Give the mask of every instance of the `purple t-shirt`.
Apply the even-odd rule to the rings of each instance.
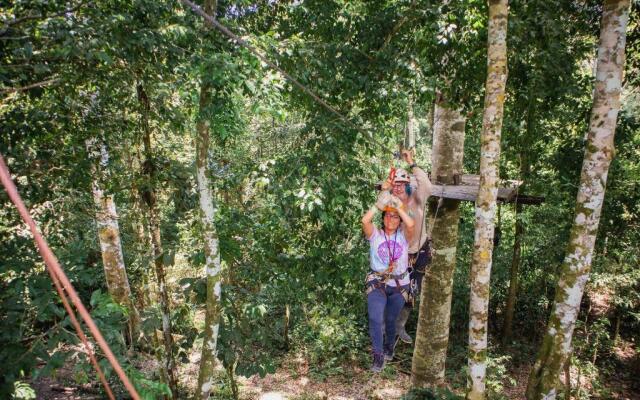
[[[389,266],[390,260],[394,263],[393,275],[400,275],[405,273],[408,268],[408,244],[402,230],[398,230],[397,234],[387,235],[380,228],[375,228],[373,234],[369,239],[370,245],[370,265],[372,270],[376,272],[383,272],[387,270]],[[404,278],[398,281],[402,286],[410,284],[408,273]],[[388,279],[386,284],[390,286],[396,286],[395,279]]]

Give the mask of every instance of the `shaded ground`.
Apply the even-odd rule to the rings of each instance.
[[[284,358],[276,372],[263,377],[237,378],[241,400],[354,400],[375,399],[394,400],[401,399],[410,387],[411,345],[400,344],[397,349],[395,361],[388,363],[382,374],[374,374],[369,371],[369,362],[366,357],[352,365],[345,365],[339,370],[325,374],[314,372],[305,358],[300,355],[291,354]],[[633,400],[640,399],[640,355],[635,344],[621,340],[609,362],[615,365],[610,376],[597,378],[603,385],[594,388],[593,377],[573,366],[571,374],[573,390],[580,386],[584,395],[580,398]],[[105,398],[97,381],[82,385],[76,384],[71,361],[57,371],[55,377],[44,377],[30,382],[37,395],[37,399],[50,400],[92,400]],[[489,397],[496,399],[523,399],[531,363],[529,356],[534,350],[520,346],[505,350],[511,361],[504,362],[505,372],[501,374],[489,371],[489,379],[501,386],[500,395]],[[447,380],[451,385],[449,389],[460,394],[464,385],[465,350],[461,347],[450,351],[448,362]],[[190,353],[188,363],[180,364],[179,379],[183,393],[195,393],[200,357],[200,346],[196,345]],[[232,395],[228,379],[224,370],[220,369],[213,399],[231,399]],[[138,354],[137,368],[150,376],[160,368],[153,356]],[[180,399],[189,398],[183,394]]]
[[[92,385],[66,385],[59,383],[60,378],[56,377],[56,379],[48,377],[35,380],[31,385],[35,392],[38,399],[55,400],[87,400],[102,399],[105,397],[100,392],[99,388]]]
[[[397,373],[398,363],[390,363],[381,374],[374,374],[359,366],[345,366],[343,374],[329,377],[324,380],[315,380],[308,373],[308,366],[303,359],[298,358],[289,360],[275,373],[262,378],[256,376],[242,381],[242,398],[247,399],[275,399],[279,398],[294,399],[326,399],[341,400],[352,399],[356,400],[365,399],[400,399],[409,387],[409,376],[403,373]]]
[[[103,399],[104,397],[101,392],[101,387],[99,381],[97,381],[81,385],[75,382],[73,375],[73,366],[72,362],[67,362],[64,367],[57,370],[54,377],[41,377],[32,381],[31,386],[34,390],[36,394],[36,399],[57,400],[85,400]]]

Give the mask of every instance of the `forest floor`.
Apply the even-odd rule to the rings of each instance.
[[[412,345],[398,343],[395,360],[388,362],[383,372],[377,375],[369,371],[370,361],[366,353],[351,364],[325,370],[314,368],[302,354],[291,351],[280,359],[275,373],[261,377],[257,375],[248,378],[236,377],[240,400],[351,400],[378,399],[393,400],[400,399],[410,388]],[[607,376],[598,376],[573,368],[571,373],[572,387],[581,387],[584,395],[576,398],[634,400],[640,398],[640,355],[635,344],[621,340],[613,353],[606,358],[609,366]],[[535,347],[520,343],[500,350],[500,354],[490,354],[490,364],[487,386],[490,399],[523,399],[532,362],[530,355],[535,353]],[[74,374],[74,360],[68,360],[62,368],[58,369],[53,377],[41,377],[30,382],[37,395],[36,399],[51,400],[95,400],[105,398],[97,381],[90,384],[77,384]],[[446,379],[449,384],[447,388],[458,395],[464,394],[466,357],[464,338],[452,336],[448,354]],[[178,374],[183,393],[195,393],[200,357],[201,339],[190,350],[189,362],[180,363]],[[218,371],[214,399],[233,399],[226,372],[221,367]],[[136,368],[150,377],[159,370],[159,364],[153,356],[145,354],[137,354]],[[198,312],[196,316],[196,322],[202,322],[203,316]],[[181,395],[180,399],[189,398]]]
[[[325,399],[343,400],[350,399],[400,399],[405,394],[409,387],[409,375],[402,373],[398,373],[398,364],[390,363],[381,374],[374,374],[369,371],[358,366],[344,366],[341,374],[327,377],[318,377],[308,373],[309,366],[305,361],[299,358],[293,358],[286,361],[276,373],[268,375],[263,378],[256,376],[242,381],[242,399],[274,400],[279,399],[294,399],[298,400]]]
[[[355,400],[374,399],[399,400],[410,388],[411,346],[402,344],[398,348],[396,360],[389,362],[381,374],[372,374],[364,364],[344,365],[339,369],[326,374],[312,371],[307,360],[300,355],[291,354],[283,358],[277,371],[264,377],[237,378],[240,400]],[[597,396],[588,376],[581,378],[580,385],[588,396],[581,398],[631,400],[640,398],[640,383],[637,379],[640,373],[640,358],[632,343],[622,342],[615,356],[616,362],[623,362],[606,378],[601,378]],[[73,363],[69,362],[59,369],[54,377],[41,377],[31,382],[39,400],[95,400],[104,398],[97,383],[80,385],[74,382]],[[502,378],[488,377],[488,385],[501,392],[489,398],[502,399],[523,399],[531,362],[508,363]],[[199,359],[199,346],[195,346],[189,358],[189,363],[184,363],[179,371],[179,379],[185,393],[195,393]],[[460,362],[464,357],[454,351],[450,358],[447,379],[450,384],[449,389],[458,394],[462,394],[464,371]],[[224,370],[220,369],[214,399],[232,399],[231,390]],[[152,356],[144,356],[138,367],[147,372],[157,370],[157,363]]]
[[[289,355],[284,358],[276,372],[262,377],[238,378],[240,400],[383,400],[397,400],[407,393],[410,387],[411,353],[413,348],[409,345],[400,344],[396,352],[396,359],[388,363],[381,374],[370,373],[368,362],[342,366],[340,370],[324,374],[312,371],[308,361],[300,355]],[[640,382],[637,378],[640,374],[640,356],[632,343],[621,342],[612,361],[616,366],[608,377],[601,376],[596,380],[585,374],[580,378],[580,386],[583,390],[582,396],[573,398],[633,400],[640,399]],[[523,399],[529,374],[533,361],[516,353],[522,353],[522,348],[506,349],[509,361],[502,364],[505,368],[488,377],[487,384],[490,394],[489,399]],[[465,350],[450,352],[447,376],[448,389],[459,395],[464,395],[465,374],[464,370]],[[182,372],[182,376],[193,377],[188,384],[190,390],[195,390],[196,367],[199,356],[194,354],[189,367]],[[219,393],[214,399],[230,399],[231,394],[227,385],[224,373],[221,369],[219,377]],[[577,368],[572,368],[572,387],[577,387]]]

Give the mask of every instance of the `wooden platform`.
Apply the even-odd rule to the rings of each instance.
[[[480,180],[479,175],[465,174],[455,179],[459,184],[452,185],[441,185],[433,184],[432,196],[435,197],[451,199],[463,201],[471,201],[475,202],[479,189]],[[515,203],[536,205],[544,202],[545,197],[532,196],[519,193],[518,188],[522,185],[522,181],[506,180],[502,180],[498,189],[498,201],[505,203]]]

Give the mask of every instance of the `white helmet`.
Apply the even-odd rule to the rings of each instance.
[[[403,182],[408,183],[411,181],[410,176],[406,170],[399,168],[397,169],[396,170],[394,180],[394,184],[396,183]]]

